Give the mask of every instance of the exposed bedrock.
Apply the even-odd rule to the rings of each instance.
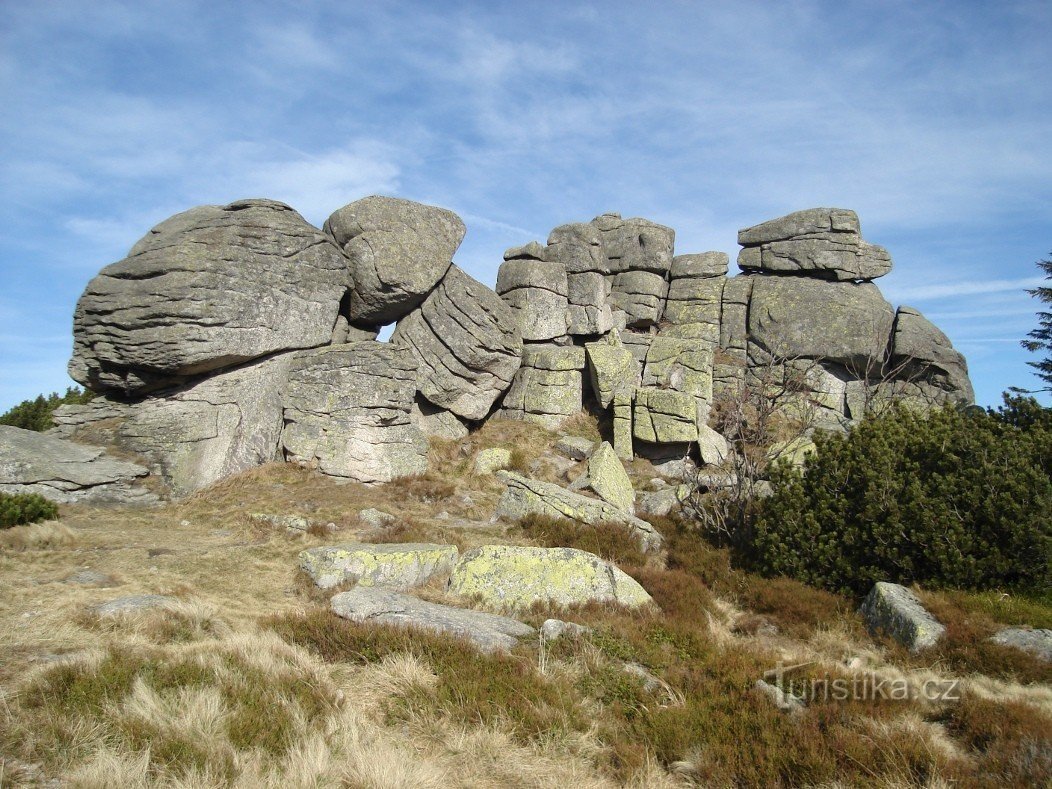
[[[199,206],[162,222],[136,243],[125,259],[104,268],[89,284],[78,302],[74,317],[74,353],[68,369],[73,379],[95,391],[115,390],[126,395],[161,388],[191,377],[281,351],[325,345],[331,340],[341,298],[351,284],[346,260],[334,244],[287,205],[270,200],[241,200],[224,206]]]

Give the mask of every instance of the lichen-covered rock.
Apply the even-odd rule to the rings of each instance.
[[[320,346],[330,342],[341,299],[350,284],[347,262],[336,246],[287,205],[269,200],[243,200],[224,206],[201,206],[161,222],[133,247],[126,258],[103,269],[89,284],[79,300],[74,317],[74,353],[68,369],[72,378],[94,391],[116,390],[126,394],[141,393],[177,383],[207,372],[230,367],[277,352]]]
[[[700,406],[704,405],[706,410],[712,399],[713,387],[713,365],[716,337],[712,336],[707,342],[692,337],[678,337],[666,334],[659,334],[653,338],[647,350],[642,373],[642,386],[647,387],[657,387],[693,395]]]
[[[614,327],[612,311],[609,301],[611,284],[604,275],[598,272],[587,271],[567,274],[568,287],[567,334],[591,336],[606,334]]]
[[[502,447],[492,447],[478,451],[473,462],[473,470],[476,475],[488,475],[500,470],[506,469],[510,466],[512,458],[512,450]]]
[[[932,404],[956,403],[965,405],[974,403],[974,394],[964,356],[954,348],[948,337],[917,310],[903,305],[896,314],[890,368],[898,370],[898,377],[916,385],[921,391],[921,396]]]
[[[721,319],[721,304],[724,288],[727,280],[722,277],[708,277],[704,278],[675,278],[669,283],[667,298],[663,312],[664,320],[674,325],[696,323],[706,324],[718,328],[713,337],[718,338],[718,329]]]
[[[330,347],[303,353],[291,365],[284,402],[284,427],[282,442],[288,460],[317,466],[323,473],[364,482],[386,482],[398,477],[424,472],[427,467],[427,440],[412,423],[410,415],[415,396],[416,362],[406,349],[386,343],[363,342]]]
[[[708,465],[720,465],[731,454],[726,440],[721,434],[704,423],[698,423],[698,448],[702,462]]]
[[[875,285],[869,283],[829,282],[799,277],[773,277],[755,277],[748,315],[749,340],[774,357],[819,359],[827,363],[837,363],[855,371],[879,368],[883,362],[889,343],[895,313]]]
[[[456,214],[445,209],[401,199],[378,196],[370,196],[343,207],[332,214],[324,225],[324,231],[343,251],[348,259],[354,285],[349,304],[349,319],[361,323],[382,325],[398,320],[420,304],[449,269],[452,259],[466,232],[465,225]]]
[[[99,618],[118,616],[137,613],[153,609],[165,608],[179,604],[177,599],[166,595],[150,594],[139,594],[119,597],[93,606],[92,611]]]
[[[530,514],[565,518],[592,525],[603,523],[614,523],[624,525],[645,551],[658,551],[664,542],[662,535],[650,524],[602,500],[582,495],[555,484],[531,479],[510,471],[502,471],[497,474],[508,486],[497,505],[496,516],[514,520],[518,520]]]
[[[359,586],[354,589],[335,595],[330,602],[331,611],[341,617],[355,622],[405,627],[465,639],[484,652],[506,651],[515,647],[521,639],[535,634],[533,628],[516,620],[493,614],[423,601],[408,594],[387,589]]]
[[[913,592],[897,583],[877,582],[863,602],[860,611],[867,626],[872,633],[889,635],[914,653],[935,645],[945,632],[945,628],[926,610]]]
[[[593,391],[600,405],[605,409],[611,405],[617,391],[631,391],[636,386],[637,368],[633,354],[622,345],[618,332],[614,331],[606,338],[600,341],[586,344],[589,375]]]
[[[299,556],[301,569],[311,577],[317,587],[328,589],[344,583],[353,583],[359,586],[380,586],[389,588],[406,589],[426,584],[434,577],[448,575],[459,555],[457,546],[414,543],[382,544],[359,544],[316,547],[302,551]]]
[[[726,253],[715,251],[699,253],[678,255],[674,257],[669,271],[671,279],[723,278],[727,275],[729,266],[729,258]]]
[[[675,234],[673,229],[642,218],[622,219],[618,213],[607,213],[595,218],[592,223],[599,230],[604,262],[602,273],[610,274],[628,271],[653,272],[663,277],[672,265]]]
[[[547,241],[546,260],[560,264],[568,274],[574,274],[588,272],[605,273],[600,231],[593,223],[572,223],[557,227],[551,231]]]
[[[647,271],[629,269],[618,274],[613,281],[609,301],[612,308],[624,311],[627,317],[626,326],[641,328],[655,325],[661,320],[668,291],[668,283],[663,274]]]
[[[562,337],[567,333],[568,285],[566,272],[562,265],[529,259],[511,259],[504,262],[498,271],[496,291],[513,310],[518,320],[518,325],[524,340],[539,341]]]
[[[698,439],[698,419],[697,402],[694,396],[668,389],[640,388],[636,390],[633,411],[633,434],[635,438],[652,443],[670,443],[693,442]]]
[[[690,493],[692,489],[689,485],[677,485],[667,487],[641,496],[637,505],[637,510],[645,515],[654,516],[666,516],[679,509]]]
[[[433,404],[450,411],[465,419],[476,420],[486,417],[495,401],[509,386],[521,363],[522,341],[513,312],[496,293],[469,276],[454,265],[418,309],[399,321],[391,339],[392,344],[408,348],[418,361],[418,391]]]
[[[630,479],[612,446],[604,441],[592,453],[588,460],[588,475],[590,488],[604,500],[627,513],[632,513],[635,501],[635,493]]]
[[[523,366],[517,372],[514,380],[503,401],[500,415],[505,418],[533,421],[555,430],[564,419],[581,411],[583,402],[583,380],[581,372],[574,370],[551,370]]]
[[[630,461],[633,457],[633,430],[632,425],[633,403],[633,393],[628,390],[620,390],[613,395],[613,444],[616,455],[623,460]]]
[[[993,643],[1018,649],[1033,655],[1044,662],[1052,662],[1052,629],[1035,629],[1014,627],[1000,630],[990,639]]]
[[[816,208],[798,212],[739,231],[738,241],[744,247],[737,262],[742,269],[810,275],[837,280],[871,280],[891,272],[892,261],[885,249],[862,240],[857,216],[854,211],[832,208]]]
[[[592,554],[573,548],[548,548],[494,545],[481,547],[464,554],[455,566],[450,578],[449,591],[464,596],[477,596],[489,605],[501,609],[527,609],[536,602],[569,605],[593,602],[610,602],[636,608],[653,602],[651,597],[636,581],[612,564]]]
[[[0,424],[0,492],[10,494],[38,494],[56,503],[100,503],[145,504],[157,501],[156,496],[134,483],[145,475],[149,472],[145,467],[108,456],[103,448],[70,442],[55,436]]]
[[[143,458],[143,463],[166,482],[175,496],[184,496],[231,475],[281,458],[282,402],[288,371],[297,352],[291,352],[216,374],[180,388],[157,392],[138,402],[129,403],[101,396],[84,405],[66,406],[55,411],[55,435],[135,453]]]
[[[563,436],[556,442],[555,447],[557,451],[574,460],[584,460],[588,458],[595,448],[596,442],[592,439],[579,436]]]

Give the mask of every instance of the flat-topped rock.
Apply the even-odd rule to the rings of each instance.
[[[352,590],[335,595],[330,602],[331,610],[337,615],[358,623],[400,626],[465,639],[484,652],[506,651],[515,647],[520,640],[535,634],[533,628],[514,619],[493,614],[423,601],[408,594],[381,588],[359,586]]]
[[[397,589],[407,589],[425,584],[437,576],[448,575],[459,554],[457,546],[418,543],[371,544],[366,543],[355,543],[346,545],[314,547],[303,551],[299,554],[300,568],[308,574],[319,588],[328,589],[344,583],[353,583],[359,586],[379,586]]]
[[[398,198],[370,196],[343,207],[332,214],[324,224],[324,231],[343,251],[347,258],[353,284],[349,305],[349,320],[360,323],[382,325],[398,320],[420,304],[448,271],[455,253],[466,233],[466,226],[455,213],[445,209]]]
[[[658,551],[664,542],[662,535],[649,523],[602,500],[583,495],[554,484],[531,479],[509,471],[502,471],[497,474],[508,486],[498,503],[495,515],[517,521],[529,514],[567,518],[591,525],[610,523],[625,526],[645,551]]]
[[[333,243],[286,204],[268,200],[243,200],[223,206],[203,206],[181,213],[156,226],[120,261],[104,268],[88,285],[78,302],[74,317],[74,353],[68,369],[74,380],[95,391],[115,390],[127,394],[153,390],[274,353],[323,345],[330,342],[341,299],[351,282],[347,261]]]
[[[0,424],[0,492],[11,494],[34,493],[58,503],[95,503],[145,504],[157,501],[157,497],[134,483],[148,474],[148,469],[140,465],[116,459],[106,454],[103,448],[75,443],[50,435]]]
[[[456,594],[477,597],[492,606],[503,609],[526,609],[538,602],[569,605],[591,602],[610,602],[636,608],[653,602],[650,595],[633,579],[611,563],[585,551],[571,548],[547,548],[493,545],[481,547],[464,554],[455,566],[450,579],[449,590]]]
[[[886,634],[913,652],[918,652],[935,645],[945,633],[945,628],[923,606],[915,594],[904,586],[886,582],[877,582],[864,600],[859,610],[869,630],[875,634]]]

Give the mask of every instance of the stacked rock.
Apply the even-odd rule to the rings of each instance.
[[[459,437],[492,414],[554,426],[588,406],[611,412],[615,454],[679,460],[690,451],[702,462],[717,463],[727,446],[707,424],[713,405],[763,381],[763,371],[800,369],[823,426],[841,429],[877,403],[904,398],[924,403],[972,402],[965,361],[939,330],[909,306],[894,311],[872,282],[892,268],[888,252],[863,240],[855,212],[827,207],[799,212],[740,231],[740,276],[728,277],[728,257],[720,252],[674,255],[675,231],[648,220],[611,214],[555,228],[546,241],[507,250],[493,292],[452,263],[466,227],[451,211],[395,198],[368,197],[337,210],[318,231],[285,204],[262,199],[195,208],[164,221],[90,282],[76,308],[71,376],[101,396],[86,405],[65,407],[56,414],[56,437],[114,445],[136,454],[178,494],[185,494],[242,470],[279,459],[306,464],[332,475],[365,482],[381,482],[426,469],[427,436]],[[380,327],[395,323],[390,343],[376,342]]]

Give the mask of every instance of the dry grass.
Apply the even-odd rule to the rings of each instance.
[[[239,475],[181,502],[147,511],[63,507],[62,520],[0,533],[0,766],[2,784],[58,778],[78,787],[347,786],[357,787],[608,786],[1017,786],[1049,783],[1052,686],[1032,661],[984,643],[996,623],[1046,625],[1049,608],[1040,601],[948,593],[927,599],[951,631],[945,647],[918,659],[866,635],[854,611],[858,602],[783,580],[759,578],[732,568],[727,552],[708,547],[681,522],[655,519],[668,541],[667,568],[649,566],[622,530],[533,519],[514,526],[488,522],[503,485],[470,472],[475,452],[490,446],[516,446],[519,465],[555,476],[554,434],[527,423],[493,421],[465,440],[432,443],[432,473],[380,487],[339,483],[303,469],[276,464]],[[495,542],[576,546],[612,559],[643,583],[662,610],[632,611],[607,605],[536,607],[522,617],[535,626],[551,615],[591,626],[587,638],[548,643],[542,672],[538,642],[527,641],[509,655],[483,656],[456,640],[347,623],[325,612],[326,599],[296,571],[298,551],[313,545],[358,540],[452,542],[464,549]],[[778,663],[808,663],[800,678],[897,678],[916,688],[925,681],[963,675],[961,703],[814,700],[801,715],[788,716],[752,689],[755,681]],[[90,614],[91,606],[119,595],[166,593],[175,603],[107,619]],[[249,512],[301,515],[338,531],[294,535],[248,519]],[[394,515],[394,523],[370,532],[357,514],[370,506]],[[69,582],[77,572],[90,569],[117,579],[114,588]],[[660,681],[651,689],[622,669],[626,660],[642,665]],[[421,597],[445,601],[442,589],[424,589]],[[591,430],[585,417],[572,430]]]

